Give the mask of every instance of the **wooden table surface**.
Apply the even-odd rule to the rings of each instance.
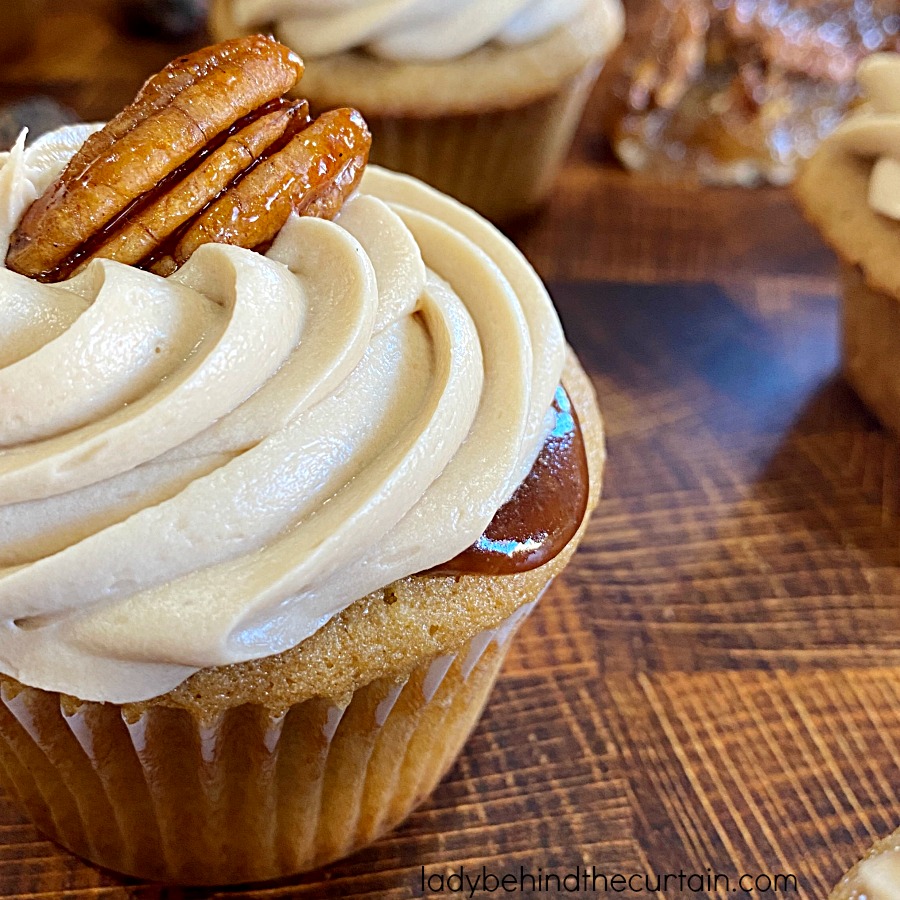
[[[0,799],[0,896],[25,898],[342,897],[421,897],[421,874],[466,869],[571,871],[579,864],[607,873],[796,874],[799,898],[822,898],[875,839],[900,826],[900,445],[869,416],[839,376],[836,286],[832,259],[780,189],[748,192],[673,186],[626,175],[608,162],[597,126],[605,100],[599,94],[549,209],[511,232],[550,284],[572,343],[591,373],[607,420],[610,453],[604,498],[579,555],[524,628],[480,725],[437,793],[392,836],[331,869],[259,891],[193,891],[133,884],[83,864],[42,838],[13,807]],[[0,101],[43,90],[61,99],[86,118],[103,118],[122,106],[142,79],[180,49],[124,37],[108,17],[106,0],[56,5],[27,58],[0,66]],[[726,891],[679,891],[674,883],[661,897],[728,895]]]

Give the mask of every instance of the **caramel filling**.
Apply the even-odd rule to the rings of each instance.
[[[575,535],[585,515],[589,496],[589,471],[583,435],[575,411],[565,390],[561,385],[557,390],[552,409],[555,415],[555,422],[531,471],[509,501],[499,510],[481,538],[457,557],[433,569],[429,574],[452,575],[482,574],[487,575],[507,575],[533,570],[555,558]]]

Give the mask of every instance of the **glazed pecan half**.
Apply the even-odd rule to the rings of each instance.
[[[146,83],[134,102],[85,143],[57,180],[25,213],[11,241],[6,263],[11,269],[42,281],[59,281],[77,272],[94,258],[104,257],[169,275],[204,242],[228,243],[256,250],[273,240],[291,212],[332,218],[358,183],[367,161],[371,138],[363,118],[354,110],[338,110],[311,121],[307,102],[283,99],[302,76],[303,64],[295,54],[272,38],[255,35],[217,45],[176,60]]]

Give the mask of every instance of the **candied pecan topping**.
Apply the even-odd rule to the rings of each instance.
[[[254,35],[210,47],[174,61],[146,83],[133,103],[86,141],[54,184],[27,211],[12,237],[6,263],[11,269],[43,281],[58,281],[71,275],[99,256],[169,274],[203,243],[222,242],[253,249],[270,242],[292,212],[331,218],[358,183],[367,161],[371,137],[362,116],[353,110],[337,110],[312,122],[307,102],[283,99],[304,74],[302,60],[271,37]]]

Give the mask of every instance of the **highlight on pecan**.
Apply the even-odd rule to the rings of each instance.
[[[57,181],[27,210],[12,238],[6,262],[11,269],[45,282],[65,279],[99,256],[169,275],[203,243],[218,241],[256,250],[272,240],[292,212],[332,218],[360,180],[372,140],[362,116],[353,110],[338,110],[311,121],[307,102],[284,99],[303,74],[303,61],[273,38],[255,35],[225,42],[176,60],[146,83],[134,102],[81,147]]]
[[[270,111],[266,107],[229,129],[221,146],[201,151],[202,157],[197,165],[182,178],[183,172],[176,170],[156,189],[143,196],[143,201],[127,207],[120,226],[117,220],[83,249],[73,270],[73,275],[96,257],[111,258],[134,266],[150,256],[180,228],[226,190],[236,177],[274,145],[297,119],[308,121],[308,108],[305,103],[285,104],[278,102]]]
[[[296,131],[279,151],[262,158],[256,166],[192,222],[171,253],[154,260],[150,268],[159,274],[168,274],[184,263],[200,245],[211,242],[231,244],[251,248],[263,246],[271,242],[292,211],[322,218],[333,218],[360,180],[368,157],[369,140],[367,127],[361,115],[353,109],[339,109],[322,115],[309,126]]]

